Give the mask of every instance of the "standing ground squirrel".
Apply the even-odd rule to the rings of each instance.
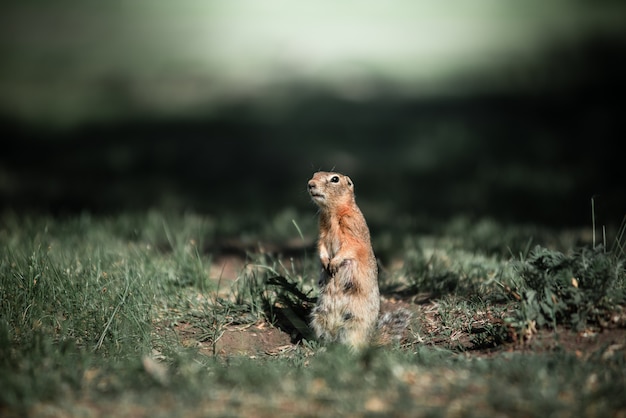
[[[354,185],[348,176],[332,172],[316,172],[308,183],[309,194],[320,209],[319,216],[319,233],[318,248],[322,269],[319,282],[320,292],[317,304],[313,309],[311,325],[318,339],[325,341],[342,343],[357,349],[362,348],[369,343],[375,331],[380,308],[377,264],[370,240],[370,234],[364,216],[355,202]]]

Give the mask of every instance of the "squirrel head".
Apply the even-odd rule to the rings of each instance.
[[[325,209],[337,208],[341,206],[350,205],[354,202],[354,184],[348,176],[334,172],[325,172],[321,171],[315,173],[308,183],[308,190],[312,199],[320,208]]]

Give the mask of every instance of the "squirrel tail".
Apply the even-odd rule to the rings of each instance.
[[[376,340],[379,345],[386,345],[392,343],[398,343],[406,338],[407,328],[409,327],[412,316],[412,313],[408,310],[404,308],[399,308],[392,311],[388,311],[379,316],[377,324],[377,336]]]

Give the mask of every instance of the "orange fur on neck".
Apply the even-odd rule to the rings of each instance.
[[[337,207],[335,213],[338,218],[342,218],[353,213],[354,211],[353,207],[348,203]]]

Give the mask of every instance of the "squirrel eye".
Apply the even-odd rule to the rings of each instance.
[[[334,183],[338,183],[339,181],[339,177],[337,176],[333,176],[330,181]]]

